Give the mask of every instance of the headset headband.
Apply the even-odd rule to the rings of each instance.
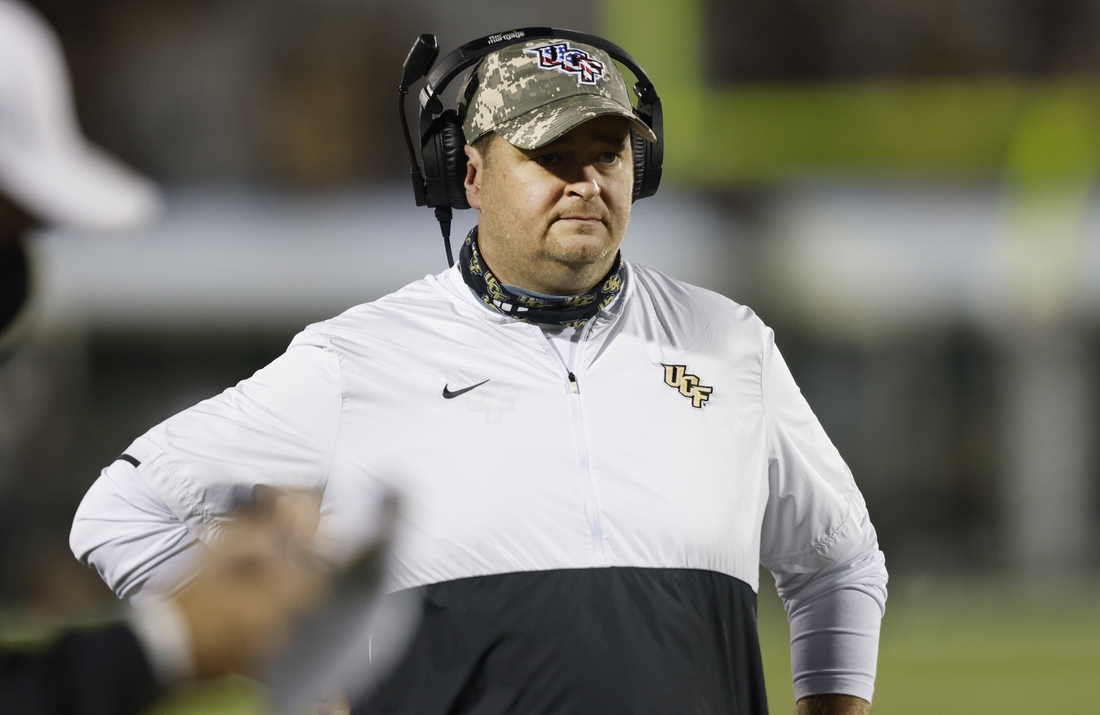
[[[445,57],[428,75],[427,82],[419,97],[422,108],[437,114],[443,111],[439,96],[456,76],[488,55],[505,47],[535,39],[566,39],[591,45],[607,52],[610,57],[626,66],[638,80],[635,89],[641,103],[650,104],[656,97],[652,82],[631,55],[617,45],[597,36],[571,30],[548,27],[529,27],[488,36],[466,43]]]

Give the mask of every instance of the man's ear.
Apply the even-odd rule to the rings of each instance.
[[[466,176],[464,182],[467,200],[471,208],[479,211],[481,207],[481,185],[484,174],[484,164],[483,159],[477,149],[468,144],[463,148],[468,158]]]

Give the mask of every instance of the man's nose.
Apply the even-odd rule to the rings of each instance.
[[[594,199],[600,194],[601,190],[598,180],[598,174],[593,167],[585,167],[580,174],[569,184],[567,189],[568,193],[579,197],[586,201]]]

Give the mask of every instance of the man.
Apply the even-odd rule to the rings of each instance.
[[[479,218],[454,268],[303,331],[281,358],[237,386],[162,423],[132,444],[90,490],[74,521],[71,545],[121,596],[171,588],[188,573],[180,555],[217,526],[232,493],[257,485],[324,489],[321,529],[337,550],[364,538],[378,490],[394,485],[406,495],[405,526],[395,549],[393,590],[416,589],[424,598],[421,631],[394,674],[358,713],[765,713],[767,708],[754,618],[759,563],[774,572],[792,624],[792,660],[800,713],[869,712],[887,572],[863,500],[848,470],[799,393],[766,328],[748,308],[621,259],[619,250],[629,222],[633,176],[630,131],[656,138],[631,110],[624,81],[603,51],[573,42],[600,70],[587,78],[538,61],[538,41],[504,48],[484,59],[462,93],[468,163],[464,189]]]

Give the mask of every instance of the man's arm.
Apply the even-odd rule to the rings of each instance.
[[[173,593],[184,587],[205,547],[240,506],[249,503],[258,487],[323,491],[339,431],[343,386],[338,355],[322,334],[313,329],[297,337],[286,353],[248,379],[154,427],[128,447],[124,456],[107,467],[88,493],[77,511],[69,541],[76,558],[94,567],[117,594],[126,598]]]
[[[829,705],[851,707],[870,702],[873,695],[880,625],[885,606],[887,576],[885,562],[862,497],[847,467],[806,402],[772,340],[770,331],[765,332],[761,383],[768,429],[769,491],[761,532],[761,562],[775,575],[777,590],[785,605],[790,625],[792,674],[795,696],[807,708]]]
[[[79,560],[95,568],[106,584],[121,598],[130,599],[137,605],[148,595],[167,595],[177,592],[187,584],[207,550],[192,531],[180,520],[148,486],[131,463],[120,459],[108,466],[88,491],[77,510],[70,534],[70,548]]]
[[[861,540],[831,566],[806,573],[775,572],[777,590],[785,605],[790,625],[791,660],[796,698],[834,694],[856,696],[869,702],[874,689],[880,625],[885,608],[887,573],[875,530],[865,514],[860,524]]]

